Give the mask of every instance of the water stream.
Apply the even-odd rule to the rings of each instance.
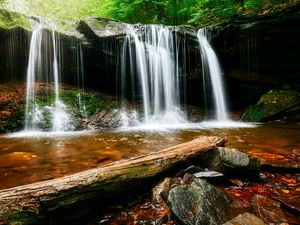
[[[69,116],[66,110],[66,106],[60,98],[60,77],[57,58],[58,58],[58,52],[56,40],[55,27],[50,23],[51,33],[49,38],[49,36],[44,29],[49,26],[41,21],[34,29],[32,33],[27,71],[26,101],[25,131],[31,131],[42,130],[41,125],[46,116],[51,117],[51,131],[62,131],[68,129],[69,120]],[[50,87],[53,81],[54,97],[53,102],[49,105],[41,105],[37,99],[37,95],[39,91],[39,82],[46,82]],[[48,94],[52,95],[51,90]],[[51,58],[47,58],[50,54]]]
[[[289,158],[293,153],[293,149],[299,149],[300,125],[272,124],[259,126],[255,128],[201,128],[198,127],[184,130],[176,130],[165,132],[134,131],[126,132],[119,131],[77,132],[46,133],[28,136],[0,136],[0,189],[11,187],[64,176],[110,163],[122,159],[157,151],[164,148],[185,142],[204,135],[213,135],[228,139],[226,146],[237,148],[250,154],[258,158],[264,158],[267,160],[274,160],[270,156],[278,154],[284,156],[281,158],[274,158],[275,163],[282,165],[288,165],[293,162]]]
[[[165,26],[157,25],[153,25],[145,26],[145,31],[144,35],[140,36],[134,26],[128,25],[128,33],[125,39],[122,54],[121,61],[123,64],[121,73],[122,79],[122,87],[123,93],[126,89],[126,81],[128,74],[127,75],[128,70],[132,74],[136,71],[142,95],[143,107],[143,119],[138,121],[145,125],[162,124],[166,125],[175,124],[186,123],[185,116],[180,106],[180,101],[179,78],[176,46],[174,44],[174,37],[170,28]],[[126,68],[126,57],[129,57],[129,61],[128,66],[131,68]],[[123,124],[127,125],[128,120],[124,117],[125,121]]]
[[[205,72],[208,72],[210,77],[212,86],[214,99],[213,100],[215,104],[216,116],[216,120],[225,122],[228,121],[227,113],[227,109],[226,105],[224,88],[222,82],[222,74],[220,65],[217,57],[213,49],[208,40],[209,33],[205,30],[204,29],[200,29],[197,34],[197,36],[199,43],[201,52],[201,56],[203,64],[203,72],[204,72],[203,76],[206,76]]]

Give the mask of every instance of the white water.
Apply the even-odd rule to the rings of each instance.
[[[55,33],[55,29],[53,25],[48,23],[43,23],[46,21],[41,21],[35,28],[33,31],[31,40],[27,72],[26,99],[25,131],[35,131],[40,130],[39,126],[43,119],[44,119],[46,111],[51,114],[52,131],[62,131],[66,129],[68,125],[70,117],[66,111],[66,107],[60,98],[59,90],[60,86],[58,63],[57,59],[58,57],[56,39]],[[42,58],[42,51],[46,49],[45,44],[49,44],[47,38],[43,38],[43,30],[47,25],[49,28],[49,24],[52,30],[51,35],[52,43],[49,45],[52,46],[52,69],[52,73],[50,76],[54,83],[54,93],[55,99],[53,105],[45,106],[39,106],[36,100],[36,82],[48,80],[47,74],[44,74],[46,70],[43,68],[48,65],[47,58]],[[47,51],[47,55],[49,54]]]
[[[227,114],[227,109],[224,94],[224,89],[222,83],[222,75],[220,66],[216,55],[209,42],[207,37],[207,33],[204,29],[200,29],[197,34],[197,37],[199,42],[201,53],[202,60],[204,69],[202,70],[205,71],[209,71],[209,74],[211,79],[214,99],[216,113],[216,117],[217,121],[228,121]],[[208,70],[204,68],[207,66]]]
[[[35,130],[36,128],[36,124],[41,120],[40,116],[41,116],[40,110],[35,102],[35,79],[36,73],[40,70],[41,54],[42,32],[42,24],[39,24],[33,31],[31,39],[29,57],[28,65],[27,70],[27,74],[26,97],[26,108],[25,125],[25,129],[26,131],[31,130]]]
[[[176,49],[171,31],[168,27],[157,25],[150,25],[145,27],[146,31],[144,36],[139,36],[133,26],[128,25],[128,35],[126,36],[121,59],[122,63],[122,92],[124,92],[126,88],[124,80],[126,79],[126,71],[130,71],[131,75],[136,69],[138,76],[138,80],[142,91],[143,109],[144,116],[142,120],[139,120],[139,124],[133,124],[135,125],[146,124],[159,125],[177,124],[186,123],[185,117],[180,108],[179,99],[179,78],[177,56]],[[125,66],[126,58],[129,57],[130,70],[126,70]],[[124,126],[129,126],[128,118],[123,115],[124,121]],[[127,57],[126,52],[127,48],[128,48],[129,55]],[[131,45],[132,40],[134,43],[134,49]],[[134,77],[130,80],[134,81]]]

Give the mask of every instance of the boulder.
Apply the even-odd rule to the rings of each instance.
[[[189,225],[216,225],[221,224],[226,221],[227,211],[230,202],[230,198],[224,193],[220,190],[211,185],[204,180],[197,178],[192,175],[188,175],[189,179],[182,178],[186,181],[190,181],[182,184],[177,184],[169,191],[168,200],[168,204],[170,208],[174,220],[180,224]]]
[[[282,119],[288,116],[292,116],[296,115],[300,113],[300,94],[296,91],[292,90],[287,87],[280,88],[282,89],[271,90],[265,94],[261,96],[261,97],[255,106],[250,106],[246,111],[243,117],[245,119],[253,122],[264,121],[270,121],[275,120]]]
[[[252,214],[248,213],[244,213],[237,216],[231,220],[223,224],[224,225],[265,225],[265,223],[259,218]]]
[[[127,24],[117,20],[113,19],[105,18],[89,17],[89,18],[79,21],[77,25],[77,30],[82,33],[88,38],[90,39],[94,39],[112,37],[114,38],[119,37],[124,37],[126,34],[128,29],[128,25]]]
[[[259,161],[236,149],[231,149],[222,147],[218,147],[204,154],[201,161],[209,169],[217,171],[231,177],[257,176],[260,171],[260,163]]]

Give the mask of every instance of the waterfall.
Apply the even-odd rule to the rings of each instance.
[[[200,29],[197,34],[198,41],[200,46],[201,55],[203,66],[203,70],[204,72],[208,71],[211,80],[213,92],[215,107],[216,113],[216,117],[217,121],[228,121],[227,115],[227,111],[226,106],[223,87],[222,82],[222,78],[221,69],[219,64],[218,59],[208,40],[208,36],[207,31],[203,30],[205,29]]]
[[[185,117],[180,108],[179,72],[177,48],[171,28],[159,25],[154,25],[144,26],[145,30],[143,35],[138,34],[138,31],[132,26],[128,24],[128,33],[124,40],[121,58],[121,87],[123,99],[126,91],[126,80],[128,77],[127,73],[133,74],[136,72],[138,78],[137,81],[141,90],[143,106],[143,119],[139,121],[144,124],[171,124],[186,123]],[[136,81],[134,77],[131,76],[131,89],[133,89]],[[128,119],[126,119],[124,124],[128,124]],[[125,68],[127,64],[131,68]],[[126,63],[128,59],[130,63]]]
[[[27,70],[27,74],[26,97],[26,108],[25,125],[25,129],[26,131],[30,130],[34,130],[36,129],[36,125],[41,119],[41,114],[39,109],[35,101],[35,76],[39,69],[40,69],[41,55],[42,32],[42,26],[40,23],[33,31],[31,39],[29,57]]]
[[[25,131],[33,131],[40,130],[42,125],[41,124],[43,120],[47,120],[46,115],[48,115],[51,119],[51,128],[46,128],[54,131],[61,131],[68,129],[69,117],[68,113],[66,111],[66,106],[60,98],[60,77],[58,65],[58,52],[54,25],[46,21],[40,21],[34,28],[31,39],[27,72],[26,99]],[[54,83],[54,101],[51,105],[41,106],[37,100],[37,82],[41,82],[49,81],[49,77]],[[51,42],[43,29],[50,26],[51,32]],[[51,67],[49,67],[49,54],[52,61],[51,63]],[[50,70],[50,76],[47,74]]]

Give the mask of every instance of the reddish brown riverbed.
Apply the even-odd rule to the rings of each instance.
[[[58,135],[53,137],[49,136],[41,137],[21,137],[15,138],[4,136],[0,136],[0,189],[2,189],[24,184],[60,177],[109,163],[113,161],[122,159],[137,155],[155,151],[190,140],[202,135],[215,135],[226,138],[228,141],[227,146],[237,148],[263,160],[268,160],[274,163],[282,166],[294,164],[299,164],[297,160],[300,153],[300,125],[288,125],[278,124],[276,125],[262,125],[255,128],[209,129],[201,129],[166,132],[117,132],[101,131],[97,133],[79,133],[68,136]]]
[[[257,158],[263,163],[271,165],[278,169],[295,168],[300,167],[300,125],[270,124],[262,125],[252,128],[196,129],[165,132],[123,132],[103,131],[95,133],[77,133],[70,135],[61,135],[38,137],[18,137],[0,136],[0,188],[2,189],[44,180],[56,178],[88,169],[133,156],[155,151],[190,140],[202,135],[215,135],[228,139],[226,146],[240,149]],[[244,211],[254,213],[251,204],[251,199],[257,194],[269,197],[282,203],[285,208],[284,212],[290,224],[300,224],[300,219],[297,212],[300,208],[300,175],[296,173],[290,173],[262,172],[258,180],[250,182],[243,180],[233,180],[231,184],[218,186],[229,194],[234,200],[231,212],[232,217]],[[90,225],[99,224],[151,224],[155,221],[162,219],[163,224],[173,225],[173,221],[164,217],[168,212],[166,208],[155,208],[151,202],[149,189],[146,194],[131,196],[107,203],[94,218],[85,219],[78,224]]]

